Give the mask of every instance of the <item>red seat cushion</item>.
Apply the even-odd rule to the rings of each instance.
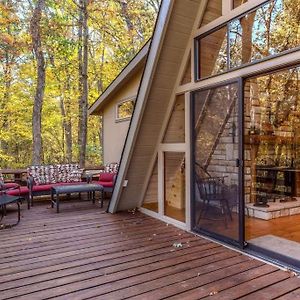
[[[48,185],[44,184],[46,185],[34,185],[32,189],[32,191],[36,192],[43,191],[50,191],[53,185],[51,184],[46,184]]]
[[[104,187],[113,187],[114,185],[114,183],[112,182],[108,182],[98,181],[98,184],[102,185]]]
[[[29,193],[29,189],[25,186],[21,186],[20,188],[12,190],[7,191],[7,194],[13,196],[18,196],[25,195]]]
[[[104,173],[100,173],[99,177],[99,181],[104,182],[113,182],[115,174],[116,173],[112,173],[102,172]]]
[[[111,181],[112,182],[98,181],[94,181],[91,183],[96,184],[98,184],[103,186],[104,187],[113,187],[114,185],[115,184]]]
[[[19,186],[19,184],[11,182],[12,183],[5,183],[4,185],[4,189],[18,188]]]

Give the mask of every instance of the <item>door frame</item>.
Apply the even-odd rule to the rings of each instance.
[[[191,225],[191,230],[201,234],[205,235],[214,239],[243,249],[247,245],[245,241],[245,212],[244,189],[244,117],[244,87],[242,78],[240,77],[234,79],[213,84],[201,89],[195,90],[191,92],[190,103],[190,153],[190,176],[191,180],[190,189],[190,198],[191,203],[190,207]],[[195,159],[194,152],[195,154],[195,142],[194,144],[195,136],[194,128],[195,120],[195,93],[199,92],[236,83],[238,88],[237,96],[238,106],[237,104],[238,122],[238,156],[237,161],[239,169],[238,172],[238,201],[239,219],[238,223],[239,229],[239,237],[237,241],[217,233],[201,229],[196,230],[193,228],[196,222],[194,213],[195,211],[195,177],[194,173]]]
[[[165,164],[164,153],[169,152],[176,152],[183,153],[186,158],[186,143],[161,143],[158,148],[158,213],[164,218],[166,218],[173,223],[180,224],[186,228],[188,223],[189,215],[189,211],[187,208],[189,207],[188,203],[187,192],[187,188],[185,194],[185,223],[172,218],[165,215],[164,209],[165,193]],[[185,168],[185,178],[187,171]]]

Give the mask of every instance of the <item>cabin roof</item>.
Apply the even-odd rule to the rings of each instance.
[[[137,73],[137,71],[144,67],[150,44],[150,39],[142,48],[124,68],[93,104],[89,108],[88,113],[91,115],[98,115],[115,94]]]
[[[119,171],[109,209],[110,212],[114,212],[128,209],[140,206],[143,199],[143,194],[147,180],[147,173],[152,168],[151,164],[155,160],[156,148],[159,142],[159,138],[165,117],[176,86],[180,80],[178,72],[182,64],[183,58],[189,44],[192,32],[195,27],[195,23],[199,14],[199,10],[203,10],[205,6],[201,6],[201,0],[185,0],[177,1],[163,0],[161,6],[149,51],[147,61],[137,97],[135,109],[132,118],[122,155]],[[123,187],[125,180],[129,180],[126,188]]]

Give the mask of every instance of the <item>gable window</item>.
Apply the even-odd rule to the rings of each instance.
[[[116,121],[125,121],[130,119],[132,115],[134,107],[135,99],[136,98],[132,98],[124,100],[116,105]]]
[[[254,10],[250,11],[220,27],[195,39],[195,52],[197,60],[196,75],[197,80],[214,75],[240,67],[250,63],[254,63],[266,58],[280,54],[293,49],[299,48],[300,44],[300,31],[299,8],[297,1],[291,0],[270,0]]]
[[[243,4],[249,1],[247,0],[233,0],[233,7],[234,9]]]

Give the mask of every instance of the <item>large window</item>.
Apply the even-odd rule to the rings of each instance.
[[[219,29],[196,39],[196,52],[198,67],[196,71],[196,79],[200,79],[224,72],[234,68],[240,67],[248,63],[252,63],[260,60],[264,58],[279,54],[292,49],[299,47],[300,43],[300,7],[298,1],[290,0],[272,0],[240,17],[231,21]]]

